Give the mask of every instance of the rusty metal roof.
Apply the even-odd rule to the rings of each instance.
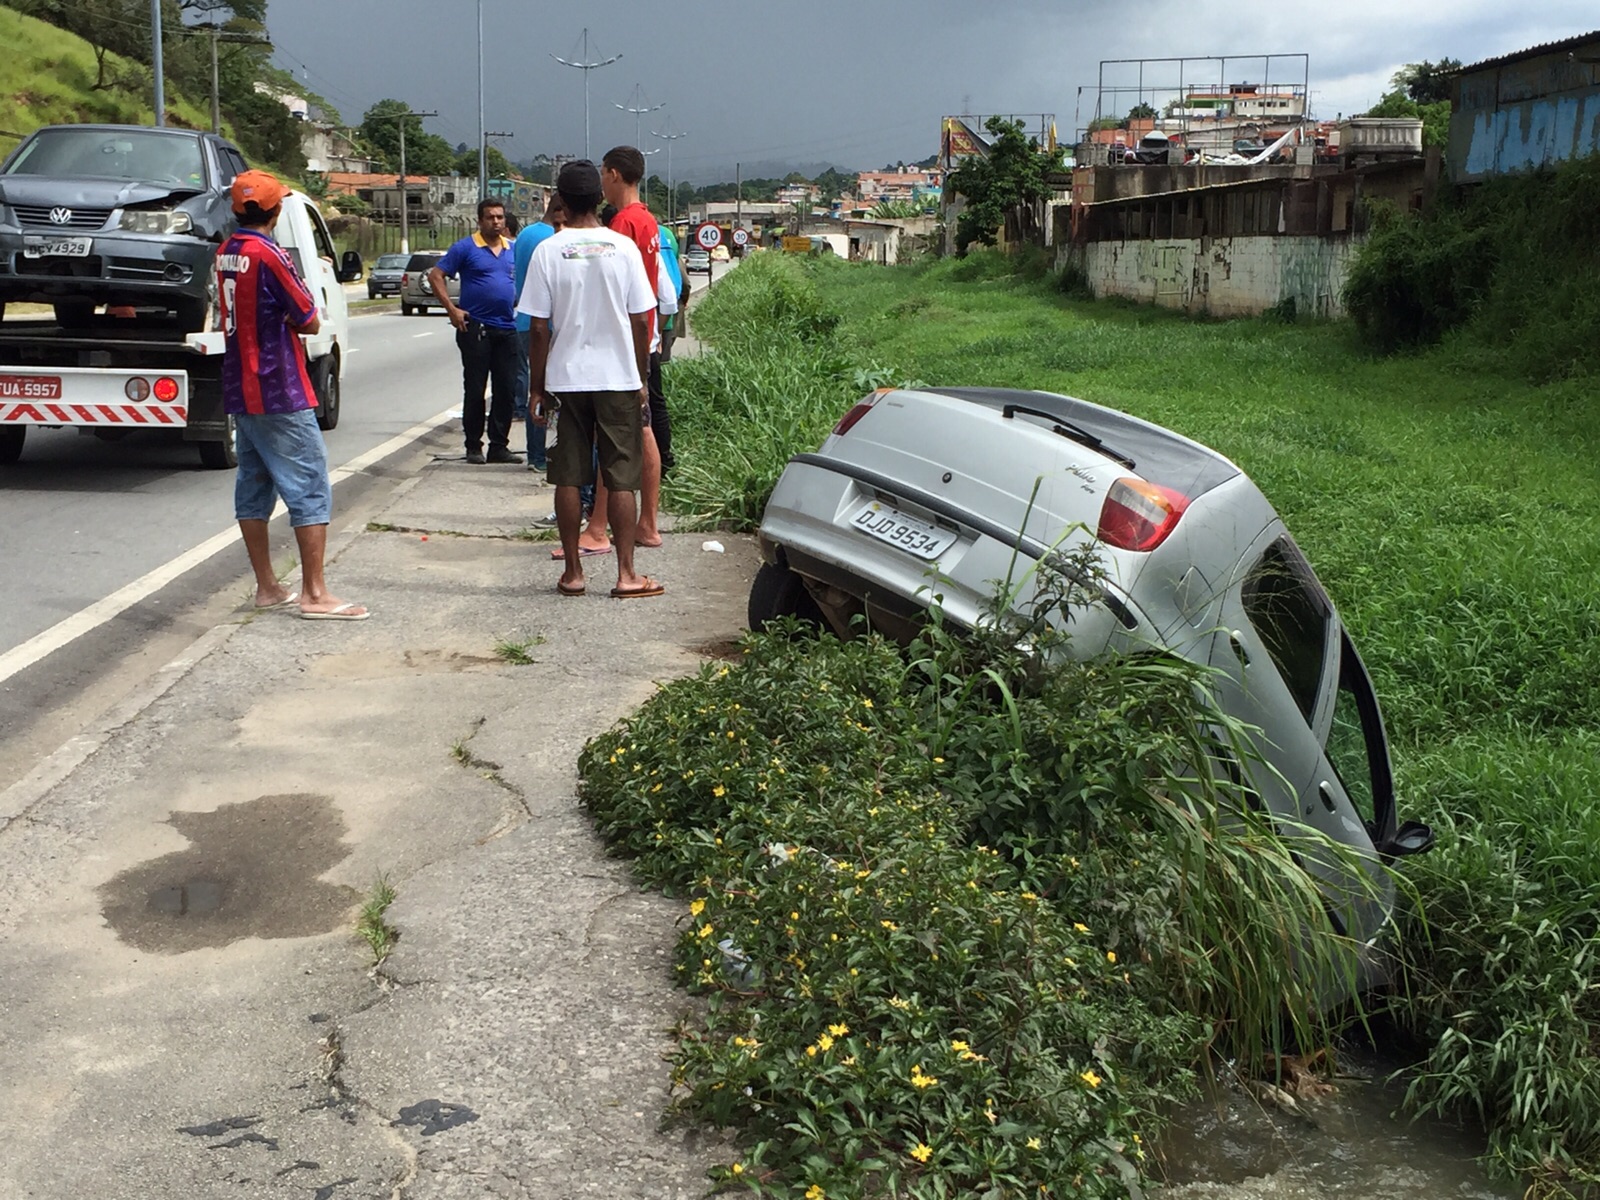
[[[1600,30],[1543,44],[1463,66],[1454,74],[1463,75],[1525,59],[1576,48],[1590,42],[1600,42]]]

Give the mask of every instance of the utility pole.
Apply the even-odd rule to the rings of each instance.
[[[486,131],[484,135],[485,141],[481,148],[480,161],[486,168],[487,158],[486,154],[487,148],[487,140],[491,138],[514,138],[514,133],[507,131]],[[488,198],[487,185],[487,176],[485,176],[485,184],[480,188],[481,198]]]
[[[400,140],[400,172],[398,181],[400,194],[400,217],[401,238],[400,253],[409,253],[408,194],[406,163],[406,120],[413,117],[421,118],[439,115],[437,111],[415,112],[408,109],[404,112],[383,114],[379,119],[398,119]]]
[[[668,168],[668,225],[672,223],[675,198],[672,170],[672,145],[674,141],[686,136],[687,132],[671,133],[660,133],[653,130],[652,135],[667,142]]]
[[[585,158],[592,161],[590,138],[589,73],[593,70],[613,63],[621,59],[621,54],[596,62],[588,62],[588,29],[584,28],[582,38],[584,61],[576,62],[550,54],[558,63],[583,71],[584,85],[585,139]]]
[[[154,84],[154,124],[159,128],[166,124],[164,89],[163,43],[161,5],[161,0],[151,0],[152,52],[152,65]]]
[[[641,85],[636,83],[633,98],[633,106],[627,106],[620,104],[614,104],[615,107],[625,112],[634,114],[636,118],[636,132],[634,146],[639,149],[641,134],[641,114],[657,111],[665,107],[665,103],[652,106],[640,106],[641,94]]]
[[[214,134],[220,134],[220,107],[218,53],[219,26],[214,17],[211,23],[210,53],[211,63],[211,94],[212,130]]]
[[[742,163],[736,163],[736,209],[735,228],[742,227]]]
[[[485,132],[484,73],[483,0],[478,0],[477,7],[478,31],[478,87],[479,195],[479,202],[487,198],[487,136]]]

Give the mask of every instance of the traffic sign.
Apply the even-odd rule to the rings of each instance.
[[[741,247],[745,246],[749,239],[749,234],[743,227],[733,230],[732,239],[735,245]]]
[[[695,234],[697,243],[705,249],[710,250],[718,246],[722,240],[722,234],[720,228],[710,223],[706,223],[699,226]]]

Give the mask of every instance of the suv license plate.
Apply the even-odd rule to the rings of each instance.
[[[60,400],[62,393],[62,379],[58,376],[45,376],[0,374],[0,400]]]
[[[88,257],[91,253],[92,239],[87,237],[65,238],[25,237],[22,253],[24,258],[34,259],[45,257]]]
[[[850,521],[852,527],[868,535],[922,559],[935,560],[956,541],[956,534],[921,521],[875,499],[863,506]]]

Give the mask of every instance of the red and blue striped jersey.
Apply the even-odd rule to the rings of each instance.
[[[222,374],[225,409],[228,414],[286,413],[317,407],[306,365],[305,354],[296,329],[316,315],[316,303],[285,251],[270,236],[243,228],[231,236],[217,254],[217,271],[226,348]]]

